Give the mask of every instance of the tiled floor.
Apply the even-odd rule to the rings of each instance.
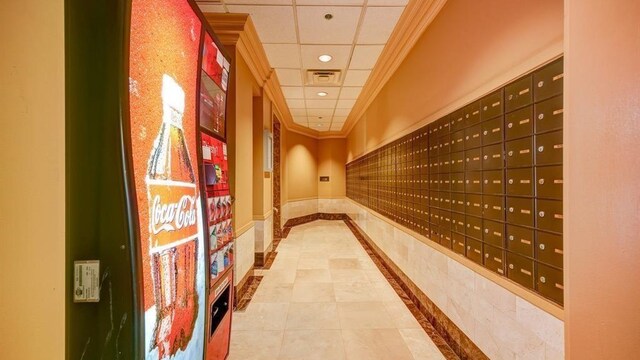
[[[270,270],[262,271],[264,278],[246,310],[234,313],[230,355],[230,360],[267,359],[320,359],[324,360],[353,359],[373,360],[378,359],[445,359],[377,268],[343,221],[315,221],[310,223],[294,227],[278,247],[278,255]]]

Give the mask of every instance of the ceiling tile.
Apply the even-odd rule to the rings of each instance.
[[[304,94],[303,87],[288,87],[282,86],[284,87],[281,87],[285,98],[290,99],[304,99]]]
[[[225,0],[224,2],[227,4],[239,4],[260,5],[292,5],[293,1],[294,0]]]
[[[203,13],[224,13],[226,12],[223,5],[204,4],[200,3],[202,4],[198,4],[198,6]]]
[[[343,129],[344,123],[332,123],[330,129],[330,131],[339,131]]]
[[[332,122],[332,118],[331,116],[323,117],[325,116],[319,117],[309,116],[308,119],[309,123],[330,123]]]
[[[366,13],[362,24],[360,30],[357,42],[359,44],[385,44],[393,30],[404,8],[402,7],[367,7]]]
[[[307,116],[307,109],[301,108],[299,109],[290,109],[292,116]]]
[[[297,6],[299,36],[302,44],[352,44],[354,39],[362,7],[338,7],[316,6]],[[332,20],[327,20],[323,17],[329,13],[333,15]]]
[[[292,69],[276,69],[277,76],[279,81],[282,86],[302,86],[303,84],[302,79],[302,75],[300,70]]]
[[[246,13],[250,14],[262,43],[297,43],[293,6],[256,6],[234,5],[228,5],[227,8],[231,13]]]
[[[354,49],[353,55],[351,61],[349,65],[349,69],[373,69],[385,45],[356,45]]]
[[[315,130],[320,131],[328,131],[330,128],[330,124],[328,123],[309,123],[309,127]]]
[[[340,88],[338,87],[304,87],[304,95],[307,100],[313,100],[311,99],[320,100],[333,100],[338,99]],[[328,94],[323,97],[318,95],[319,92],[325,92]]]
[[[407,5],[408,1],[409,0],[368,0],[368,6],[403,6]]]
[[[371,71],[369,70],[348,70],[343,83],[343,86],[364,86],[365,83]]]
[[[362,6],[365,0],[296,0],[296,3],[298,6],[303,5],[312,5],[316,6],[321,5],[337,5],[341,6],[350,5],[355,5]]]
[[[333,119],[333,123],[344,123],[346,121],[347,117],[345,116],[334,116]]]
[[[340,100],[353,100],[357,99],[360,93],[361,93],[362,87],[342,87],[339,97]]]
[[[302,67],[305,69],[346,69],[348,64],[352,45],[301,45],[301,49]],[[319,55],[330,54],[333,58],[330,62],[324,63],[318,60]]]
[[[331,109],[335,108],[337,100],[306,100],[306,106],[309,108],[327,109]]]
[[[337,108],[347,108],[351,109],[354,105],[356,101],[357,100],[338,100],[336,107]]]
[[[334,116],[335,118],[340,117],[344,117],[348,116],[351,111],[351,109],[349,108],[337,108],[336,110],[335,108]]]
[[[328,116],[332,116],[334,112],[334,108],[319,109],[315,109],[309,108],[306,110],[308,116],[324,116],[322,117]]]
[[[295,123],[300,124],[307,125],[308,123],[308,118],[304,116],[294,116],[293,118]]]
[[[286,99],[286,101],[288,105],[291,109],[303,109],[306,107],[305,104],[305,100],[299,99]]]
[[[301,68],[300,52],[300,48],[298,44],[263,44],[263,46],[267,55],[270,66],[274,68]]]

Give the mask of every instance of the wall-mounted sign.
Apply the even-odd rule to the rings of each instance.
[[[328,182],[330,181],[330,177],[328,176],[320,176],[320,182]]]

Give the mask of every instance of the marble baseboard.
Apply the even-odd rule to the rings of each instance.
[[[244,275],[243,278],[238,281],[237,284],[234,289],[234,302],[236,306],[236,308],[240,300],[241,299],[245,296],[248,290],[250,282],[250,279],[253,275],[253,271],[251,270]]]
[[[259,275],[250,275],[247,280],[245,287],[245,291],[243,292],[241,297],[238,297],[236,302],[235,311],[242,311],[246,310],[252,299],[259,285],[263,278],[263,276]]]

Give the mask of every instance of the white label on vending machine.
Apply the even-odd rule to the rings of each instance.
[[[90,260],[88,261],[74,261],[74,302],[99,302],[100,298],[100,279],[99,274],[100,260]]]

